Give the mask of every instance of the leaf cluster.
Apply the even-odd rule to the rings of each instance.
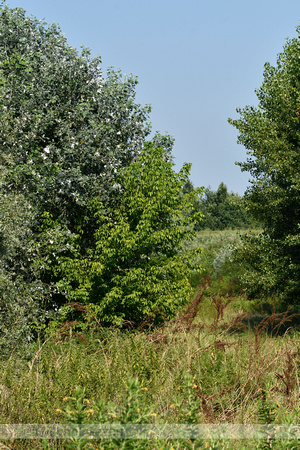
[[[245,196],[248,208],[260,223],[264,230],[264,235],[257,239],[250,238],[247,245],[247,251],[252,247],[249,257],[245,254],[253,275],[257,277],[258,283],[264,285],[262,292],[267,292],[270,285],[269,293],[276,291],[290,302],[297,303],[300,276],[299,243],[300,203],[300,179],[299,175],[300,161],[299,147],[300,143],[300,81],[299,74],[300,40],[299,37],[287,41],[282,52],[278,56],[276,67],[266,63],[264,73],[264,80],[260,88],[256,92],[259,103],[257,108],[248,106],[237,110],[240,115],[240,119],[228,121],[239,130],[238,142],[244,145],[247,151],[248,159],[244,162],[238,163],[243,171],[249,171],[252,177],[251,185],[246,192]],[[269,273],[273,282],[264,276]],[[255,257],[250,256],[255,252]]]
[[[86,48],[79,51],[69,45],[57,24],[49,25],[27,15],[22,8],[11,9],[2,2],[0,9],[0,240],[1,249],[0,268],[1,281],[0,300],[3,313],[0,320],[0,336],[5,341],[11,323],[23,330],[13,335],[30,337],[32,329],[43,329],[56,315],[66,318],[71,307],[66,302],[82,303],[105,324],[121,324],[124,320],[137,322],[149,315],[156,318],[171,317],[179,306],[187,300],[191,291],[188,276],[191,269],[190,256],[179,256],[182,240],[192,237],[192,216],[187,217],[186,211],[196,193],[183,196],[180,190],[188,175],[190,166],[186,166],[177,174],[172,170],[172,154],[173,138],[156,132],[151,145],[145,141],[152,127],[148,121],[151,106],[142,106],[135,101],[136,77],[109,68],[105,77],[100,67],[101,57],[92,58],[90,50]],[[19,314],[23,317],[20,323],[17,319]]]
[[[184,241],[194,239],[194,234],[192,217],[185,213],[190,210],[197,191],[182,197],[182,187],[188,177],[190,166],[186,164],[177,175],[172,168],[173,163],[164,158],[165,150],[147,142],[139,157],[129,166],[124,168],[118,178],[118,190],[113,208],[105,209],[98,196],[91,201],[91,209],[97,218],[98,228],[95,234],[96,242],[95,247],[91,249],[84,265],[74,259],[66,261],[64,281],[70,300],[78,299],[84,303],[91,302],[98,319],[104,323],[120,324],[127,320],[137,323],[148,316],[152,317],[151,322],[171,318],[178,308],[186,302],[192,291],[189,281],[191,270],[201,270],[197,258],[201,251],[198,247],[180,255]]]

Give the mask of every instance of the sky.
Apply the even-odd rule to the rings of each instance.
[[[167,132],[175,138],[174,152],[175,170],[179,170],[185,161],[192,163],[191,180],[196,187],[204,186],[216,190],[221,182],[225,183],[229,190],[242,195],[249,184],[249,174],[241,172],[235,162],[246,160],[246,149],[237,143],[238,131],[227,122],[228,118],[239,118],[235,108],[250,105],[257,106],[255,91],[262,84],[264,64],[268,61],[275,66],[278,53],[282,51],[285,39],[297,36],[296,28],[300,23],[300,0],[84,0],[8,0],[7,5],[12,8],[18,6],[26,10],[27,15],[33,15],[50,23],[57,22],[71,46],[79,48],[84,45],[90,48],[93,56],[101,55],[103,72],[111,65],[126,75],[132,73],[138,77],[139,83],[136,90],[136,101],[142,105],[151,103],[152,109],[150,120],[154,131]]]

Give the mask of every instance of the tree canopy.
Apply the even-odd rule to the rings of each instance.
[[[1,125],[0,138],[2,163],[11,167],[6,175],[5,186],[11,190],[25,191],[28,198],[33,199],[41,211],[46,210],[73,228],[90,196],[98,193],[100,188],[102,197],[109,198],[115,174],[119,168],[129,163],[139,152],[150,129],[149,119],[150,106],[142,107],[134,102],[137,80],[135,76],[122,77],[121,73],[109,68],[106,79],[100,68],[101,58],[90,58],[90,51],[85,48],[80,52],[68,45],[66,39],[56,24],[48,25],[26,15],[21,8],[11,10],[6,6],[1,9],[0,30],[0,71]]]
[[[256,92],[259,104],[257,108],[248,106],[237,110],[241,118],[228,121],[239,130],[238,142],[244,145],[247,150],[248,160],[239,163],[242,171],[248,171],[252,175],[251,186],[245,191],[248,207],[262,225],[264,232],[259,238],[251,238],[247,246],[245,242],[244,263],[248,271],[246,278],[253,294],[278,294],[291,302],[298,303],[300,274],[300,236],[299,232],[300,216],[300,179],[299,175],[300,163],[300,81],[299,74],[300,40],[299,36],[286,42],[282,53],[279,53],[276,66],[265,63],[264,80],[261,86]],[[296,28],[299,35],[300,28]]]
[[[256,226],[255,222],[246,209],[244,199],[236,193],[229,192],[227,187],[222,181],[218,187],[217,191],[213,191],[210,187],[202,188],[203,195],[200,198],[196,197],[193,205],[193,209],[202,213],[201,217],[195,223],[195,230],[199,231],[204,229],[221,230],[232,228],[243,228]],[[184,193],[192,192],[194,188],[193,184],[189,179],[182,189]]]
[[[200,200],[202,208],[201,209],[204,215],[203,220],[199,223],[198,228],[209,228],[215,230],[219,229],[220,230],[231,228],[242,228],[254,226],[254,222],[245,207],[244,199],[236,193],[232,192],[229,192],[227,187],[222,181],[218,187],[217,192],[207,187],[204,191],[204,195]]]
[[[191,238],[192,216],[184,214],[186,207],[198,193],[182,195],[181,189],[189,170],[186,165],[178,175],[172,168],[173,137],[156,133],[150,145],[146,140],[151,130],[149,119],[150,105],[142,106],[135,102],[136,76],[124,76],[110,67],[105,77],[100,67],[101,57],[92,58],[89,49],[83,48],[80,52],[70,46],[57,24],[49,25],[27,15],[22,8],[10,9],[3,1],[0,11],[0,243],[2,251],[0,265],[0,340],[12,324],[17,322],[18,314],[22,314],[23,324],[19,332],[29,336],[29,329],[53,318],[60,312],[67,311],[66,302],[81,302],[94,308],[96,316],[106,324],[121,323],[126,320],[137,322],[158,309],[160,316],[170,317],[189,296],[190,288],[187,277],[190,265],[179,253],[182,249],[182,239]],[[11,216],[5,209],[11,204]]]
[[[93,198],[91,202],[91,214],[97,218],[98,228],[95,235],[96,239],[95,247],[90,250],[89,257],[85,259],[67,258],[62,268],[62,284],[66,290],[68,301],[81,301],[92,309],[102,323],[119,324],[126,320],[138,324],[142,318],[151,317],[151,322],[171,318],[192,292],[189,278],[191,271],[202,271],[198,259],[202,249],[196,248],[184,252],[183,244],[194,237],[193,218],[190,213],[198,191],[182,196],[182,187],[188,178],[191,165],[185,164],[178,174],[173,171],[173,163],[164,158],[165,152],[163,148],[156,147],[151,143],[146,143],[138,158],[120,172],[117,180],[118,188],[114,205],[108,209],[104,207],[100,197]]]

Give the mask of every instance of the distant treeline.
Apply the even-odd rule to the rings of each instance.
[[[243,198],[236,193],[228,192],[227,186],[222,182],[221,182],[216,192],[209,187],[204,189],[202,198],[194,200],[194,208],[197,212],[201,212],[203,216],[200,220],[195,223],[195,228],[198,232],[203,229],[220,230],[235,228],[245,228],[257,226],[257,223],[247,210]],[[184,185],[183,192],[186,193],[191,192],[194,188],[193,184],[190,180]]]

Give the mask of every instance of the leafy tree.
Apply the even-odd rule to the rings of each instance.
[[[249,171],[253,178],[246,194],[247,205],[263,226],[264,233],[255,240],[254,236],[244,243],[243,259],[247,270],[246,277],[250,291],[253,295],[264,294],[280,294],[285,301],[299,303],[300,283],[300,235],[299,231],[300,217],[300,179],[299,175],[300,163],[300,79],[299,74],[300,40],[299,36],[286,42],[282,53],[278,55],[276,67],[266,62],[264,72],[264,80],[261,86],[256,92],[259,103],[257,108],[248,106],[237,110],[241,118],[228,121],[239,130],[238,141],[247,148],[248,159],[244,162],[239,163],[242,171]],[[300,34],[300,27],[296,30]]]
[[[104,208],[100,197],[95,197],[91,203],[91,210],[97,219],[98,228],[95,234],[97,244],[86,259],[67,260],[63,269],[65,271],[64,286],[70,301],[78,301],[89,305],[103,324],[120,324],[125,321],[138,323],[149,316],[155,321],[172,317],[180,306],[186,302],[192,292],[191,286],[189,281],[191,270],[202,270],[196,260],[202,249],[195,248],[189,252],[182,252],[184,243],[195,236],[193,229],[193,217],[185,212],[191,210],[194,200],[200,191],[194,190],[189,194],[182,195],[182,188],[188,178],[190,165],[185,164],[178,174],[172,169],[173,163],[165,157],[166,151],[160,147],[156,147],[151,143],[147,143],[138,158],[129,166],[123,169],[118,177],[117,192],[114,206],[108,210]]]
[[[59,266],[62,256],[70,255],[74,251],[70,237],[70,232],[52,221],[47,216],[43,218],[44,227],[38,234],[33,230],[37,217],[36,211],[23,194],[7,192],[3,189],[2,180],[5,176],[7,169],[0,166],[0,286],[0,342],[1,354],[9,354],[14,348],[26,355],[27,347],[36,336],[38,330],[44,329],[46,322],[52,317],[46,299],[58,292],[55,283],[45,283],[44,271],[53,272],[54,262]],[[52,305],[52,310],[56,307]]]
[[[1,120],[0,143],[2,164],[9,167],[4,183],[5,189],[15,192],[21,192],[32,202],[41,214],[46,211],[74,232],[86,220],[85,210],[91,196],[100,193],[104,202],[109,200],[113,187],[115,175],[119,168],[130,163],[135,155],[139,152],[151,128],[147,122],[150,106],[142,107],[134,102],[137,79],[132,76],[123,78],[120,72],[109,69],[105,79],[99,66],[100,58],[91,58],[89,50],[85,48],[80,52],[69,46],[57,25],[48,25],[25,15],[25,11],[20,8],[12,9],[2,5],[0,19],[0,116]],[[93,233],[93,225],[90,221],[84,225],[85,238],[81,244],[87,243]]]
[[[2,1],[0,13],[0,225],[2,252],[0,260],[0,303],[3,313],[0,319],[0,333],[14,323],[18,314],[22,314],[22,324],[19,335],[24,337],[33,324],[43,323],[68,300],[79,301],[92,306],[103,323],[119,323],[126,319],[138,321],[147,315],[170,317],[186,299],[191,289],[187,277],[191,264],[178,254],[182,240],[192,235],[190,221],[184,213],[190,198],[197,195],[181,196],[181,188],[188,171],[186,166],[177,176],[172,169],[173,138],[156,133],[153,139],[153,151],[145,141],[152,128],[148,122],[150,106],[143,107],[135,102],[135,88],[138,80],[133,76],[125,77],[111,68],[105,78],[100,68],[101,58],[91,58],[89,49],[83,48],[81,52],[69,46],[57,25],[49,25],[27,16],[22,8],[9,9]],[[8,214],[1,215],[7,208],[8,202],[12,203],[13,221]]]
[[[68,256],[73,246],[74,236],[80,233],[80,240],[76,241],[83,255],[93,244],[96,222],[88,213],[88,205],[91,197],[100,194],[104,205],[108,205],[114,193],[115,176],[120,167],[127,166],[140,151],[151,127],[147,121],[150,110],[149,106],[142,107],[135,103],[136,76],[122,77],[121,73],[109,68],[106,79],[99,66],[100,58],[91,58],[89,50],[85,48],[80,52],[69,46],[57,25],[48,25],[32,17],[27,17],[24,10],[20,8],[11,9],[3,3],[0,9],[0,111],[1,127],[0,134],[1,196],[10,194],[12,198],[24,198],[24,204],[34,212],[29,227],[31,258],[26,258],[27,283],[39,279],[44,287],[48,299],[59,294],[55,286],[61,255]],[[157,135],[157,141],[168,138]]]
[[[33,338],[32,324],[43,325],[44,315],[41,309],[41,303],[43,290],[42,283],[30,271],[30,249],[28,248],[32,235],[30,228],[33,212],[22,195],[16,196],[9,194],[0,196],[0,250],[1,254],[0,263],[0,342],[1,354],[9,354],[13,348],[18,347],[25,342],[28,344]]]
[[[216,192],[208,188],[204,192],[204,196],[202,202],[203,205],[204,219],[200,224],[203,228],[218,229],[238,228],[254,226],[254,222],[246,210],[243,198],[237,194],[232,192],[228,192],[227,186],[222,182],[221,182]]]
[[[255,222],[246,211],[243,199],[239,195],[232,192],[229,193],[226,185],[222,182],[216,191],[214,191],[209,188],[204,189],[202,197],[195,199],[194,206],[194,210],[198,211],[203,213],[203,217],[195,223],[195,229],[198,231],[206,228],[214,230],[221,230],[231,228],[255,227]],[[183,188],[183,192],[190,192],[195,188],[189,179]]]

